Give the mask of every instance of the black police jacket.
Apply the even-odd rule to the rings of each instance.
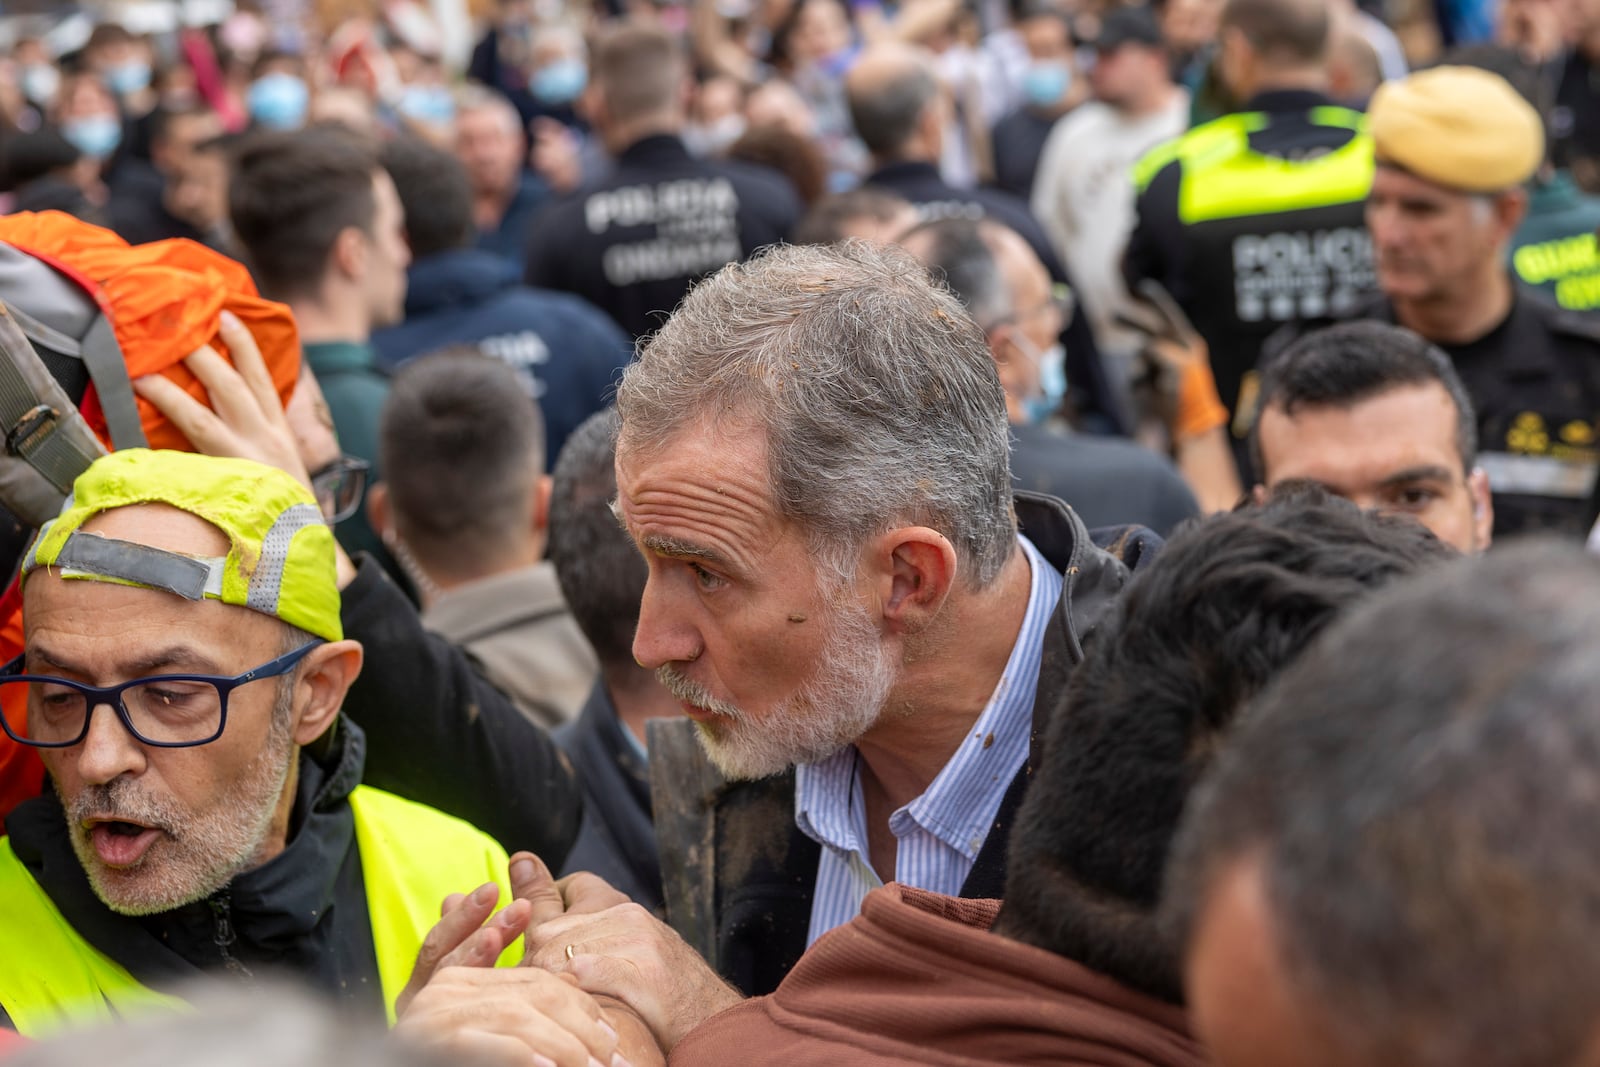
[[[798,197],[787,179],[768,168],[738,163],[694,159],[676,135],[653,135],[640,140],[621,153],[609,175],[547,205],[534,220],[530,230],[525,279],[530,286],[574,292],[607,313],[634,338],[655,331],[697,280],[766,246],[786,239],[801,212]]]
[[[773,991],[806,949],[821,848],[795,825],[795,777],[793,773],[752,782],[725,783],[713,800],[714,844],[709,861],[713,865],[715,941],[714,965],[725,978],[749,996]],[[1018,492],[1015,501],[1021,531],[1065,577],[1061,597],[1044,636],[1029,759],[1011,785],[961,892],[965,898],[1003,898],[1010,830],[1039,757],[1039,745],[1071,673],[1083,657],[1082,643],[1124,588],[1132,572],[1150,561],[1160,549],[1161,538],[1138,526],[1090,533],[1072,508],[1054,498]],[[675,925],[679,920],[668,877],[668,907]]]
[[[1170,292],[1207,342],[1220,397],[1231,413],[1239,411],[1241,385],[1268,337],[1286,324],[1348,311],[1377,288],[1363,212],[1373,166],[1371,147],[1358,116],[1319,93],[1296,90],[1263,92],[1248,102],[1243,110],[1197,127],[1173,142],[1153,149],[1136,167],[1137,219],[1123,264],[1130,290],[1142,279],[1156,280]]]

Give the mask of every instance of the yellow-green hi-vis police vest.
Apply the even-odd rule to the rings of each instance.
[[[1228,115],[1198,127],[1146,154],[1134,168],[1135,187],[1145,189],[1159,171],[1176,160],[1183,164],[1177,212],[1182,222],[1190,224],[1219,219],[1280,213],[1363,199],[1370,188],[1375,168],[1372,142],[1361,113],[1333,106],[1312,109],[1309,114],[1314,125],[1349,129],[1355,134],[1345,145],[1307,159],[1282,158],[1251,151],[1248,138],[1271,123],[1268,113],[1250,112]]]
[[[467,892],[490,880],[501,886],[501,904],[511,901],[505,852],[497,843],[468,824],[434,810],[375,789],[359,786],[350,797],[381,987],[389,1020],[393,1022],[395,1000],[407,982],[425,936],[438,920],[442,899],[453,892]],[[8,839],[0,839],[0,1003],[20,1034],[43,1038],[60,1029],[88,1025],[148,1012],[187,1010],[181,999],[144,987],[125,968],[89,944],[71,926],[13,852]],[[498,961],[503,967],[515,962],[515,945]]]

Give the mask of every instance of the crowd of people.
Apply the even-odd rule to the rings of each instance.
[[[1600,1045],[1600,909],[1583,827],[1600,817],[1600,268],[1600,3],[1595,0],[689,0],[372,5],[239,0],[214,25],[124,26],[113,7],[0,17],[0,848],[0,1060],[26,1067],[89,1063],[655,1065],[1011,1064],[1584,1067]]]

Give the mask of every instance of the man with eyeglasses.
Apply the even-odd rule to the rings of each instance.
[[[366,1015],[392,1018],[424,938],[449,893],[475,891],[470,905],[487,913],[498,890],[508,900],[506,852],[478,830],[435,811],[361,785],[365,736],[340,716],[341,702],[362,666],[362,646],[342,635],[333,538],[312,495],[288,474],[251,461],[127,449],[102,458],[80,477],[61,515],[44,527],[22,567],[25,654],[0,671],[0,723],[14,740],[39,749],[55,790],[15,809],[0,856],[0,1024],[31,1036],[129,1013],[179,1007],[171,987],[205,972],[246,979],[265,970],[291,974]]]

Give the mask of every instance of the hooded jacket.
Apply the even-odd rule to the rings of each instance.
[[[472,345],[514,369],[539,404],[545,421],[547,456],[552,463],[567,437],[585,418],[606,406],[615,381],[632,356],[632,341],[603,313],[575,295],[521,285],[519,265],[477,248],[460,248],[434,254],[414,263],[409,270],[404,322],[373,333],[371,341],[379,367],[392,371],[414,357],[452,345]]]
[[[713,1017],[680,1041],[671,1054],[670,1067],[707,1067],[730,1063],[792,1067],[898,1067],[911,1064],[944,1067],[980,1067],[994,1063],[1091,1067],[1201,1067],[1199,1044],[1188,1034],[1183,1009],[1137,992],[1061,956],[990,933],[1000,901],[960,899],[894,884],[869,893],[858,918],[821,938],[771,996],[748,1000]]]

